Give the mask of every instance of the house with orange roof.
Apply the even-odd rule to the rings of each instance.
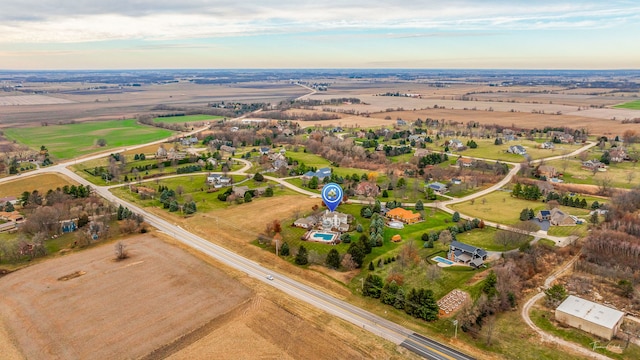
[[[408,210],[398,207],[390,210],[386,213],[386,217],[392,220],[397,220],[407,224],[412,224],[420,221],[423,219],[419,213],[413,213],[412,211]]]

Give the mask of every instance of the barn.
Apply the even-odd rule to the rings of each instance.
[[[624,313],[615,309],[571,295],[557,307],[555,311],[555,319],[560,322],[598,336],[605,339],[610,340],[614,337],[624,318]]]

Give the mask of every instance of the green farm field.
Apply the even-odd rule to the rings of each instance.
[[[208,115],[187,115],[183,116],[159,117],[153,119],[154,123],[170,123],[168,124],[179,123],[199,122],[206,121],[214,121],[219,120],[224,118],[222,116]]]
[[[67,159],[86,154],[118,147],[142,144],[172,136],[172,131],[138,124],[134,118],[126,120],[118,120],[91,122],[63,125],[55,125],[43,127],[18,128],[6,129],[5,134],[8,138],[24,144],[34,149],[38,149],[43,145],[47,147],[51,155],[58,159]],[[106,146],[99,148],[96,144],[98,139],[106,139]]]
[[[622,108],[627,109],[640,110],[640,100],[635,100],[633,101],[617,105],[614,106],[614,108]]]

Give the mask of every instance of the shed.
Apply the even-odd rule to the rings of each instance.
[[[398,234],[395,235],[391,238],[392,242],[400,242],[402,240],[400,235]]]
[[[558,321],[608,340],[610,340],[616,335],[617,331],[624,319],[624,313],[618,310],[596,303],[571,295],[557,307],[555,311],[555,318]]]

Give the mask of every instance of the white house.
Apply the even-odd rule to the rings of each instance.
[[[506,151],[513,154],[524,155],[528,152],[526,150],[523,146],[519,145],[511,145],[513,146],[509,146],[508,150]]]

